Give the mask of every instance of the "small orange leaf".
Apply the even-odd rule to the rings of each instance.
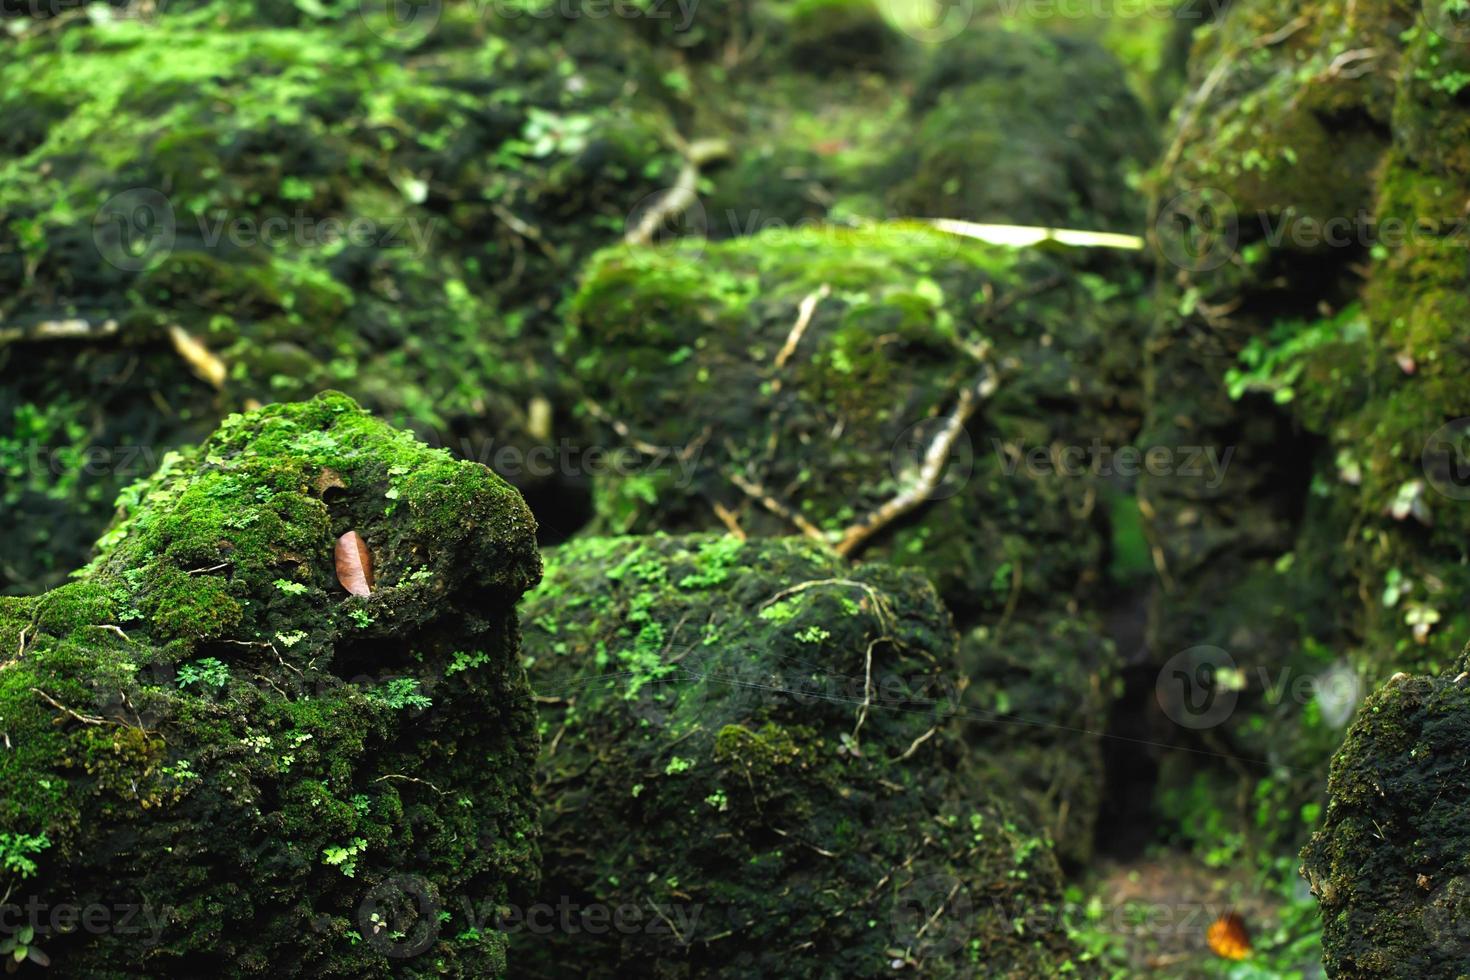
[[[335,552],[336,571],[340,584],[351,594],[361,596],[371,595],[374,582],[371,552],[363,538],[355,531],[348,531],[338,539]]]
[[[1232,960],[1243,960],[1251,953],[1250,939],[1243,920],[1235,912],[1229,912],[1220,916],[1207,929],[1207,940],[1210,947],[1219,957]]]

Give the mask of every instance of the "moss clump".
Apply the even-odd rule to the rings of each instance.
[[[114,976],[161,973],[499,976],[505,973],[503,936],[474,932],[455,896],[502,902],[534,881],[538,862],[531,774],[536,724],[517,650],[515,603],[540,574],[532,519],[516,492],[478,464],[457,462],[370,417],[343,395],[228,417],[202,447],[170,455],[156,474],[132,488],[97,560],[72,583],[40,596],[0,601],[0,725],[12,750],[0,753],[0,845],[24,852],[0,873],[0,890],[24,907],[140,908],[149,927],[57,932],[44,925],[34,943],[69,975]],[[336,582],[333,542],[350,529],[367,541],[377,570],[373,594],[350,597]]]
[[[1138,314],[1136,270],[1121,262],[1092,270],[1050,253],[994,248],[903,223],[853,231],[825,227],[770,233],[708,246],[609,250],[588,264],[560,349],[606,417],[615,419],[640,444],[668,448],[597,487],[598,525],[613,533],[713,529],[721,508],[752,535],[791,534],[799,522],[777,515],[749,486],[756,485],[829,541],[915,481],[919,462],[963,390],[993,376],[995,391],[976,412],[949,459],[944,478],[914,511],[870,539],[861,553],[925,570],[963,623],[1051,603],[1057,595],[1084,596],[1102,580],[1107,520],[1097,505],[1099,453],[1127,445],[1140,410],[1133,371]],[[812,313],[797,335],[803,303]]]
[[[961,636],[961,673],[969,680],[960,700],[965,710],[965,740],[976,749],[969,758],[981,782],[1008,786],[1014,800],[1056,845],[1058,856],[1071,867],[1084,866],[1091,858],[1104,786],[1101,734],[1110,724],[1109,713],[1117,695],[1118,658],[1101,621],[1087,611],[1058,608],[1049,614],[1039,611],[1020,620],[973,628]]]
[[[0,501],[27,529],[3,542],[0,589],[32,592],[61,581],[105,523],[117,491],[149,471],[166,450],[199,440],[232,409],[339,388],[386,417],[487,461],[507,444],[522,451],[570,434],[544,328],[564,283],[581,255],[618,239],[636,202],[673,183],[682,160],[672,141],[678,96],[662,83],[664,54],[646,44],[620,17],[506,16],[461,4],[445,4],[431,30],[388,31],[365,10],[223,0],[159,4],[156,15],[104,14],[7,40],[14,55],[0,71],[0,110],[11,123],[0,147]],[[215,359],[222,376],[203,381],[173,346],[173,328],[181,328]],[[92,336],[48,341],[48,323],[89,323]],[[524,487],[539,483],[522,468],[513,473]]]
[[[662,459],[625,447],[634,462],[596,487],[597,523],[614,532],[711,531],[730,519],[750,535],[790,535],[798,522],[775,513],[762,494],[830,541],[904,490],[962,389],[994,371],[996,391],[970,420],[941,480],[919,506],[869,540],[860,553],[927,573],[974,642],[966,645],[971,707],[1010,718],[985,739],[994,768],[1014,772],[1067,858],[1082,861],[1089,854],[1102,774],[1096,739],[1046,726],[1099,731],[1113,696],[1114,655],[1106,643],[1085,640],[1104,632],[1094,606],[1111,587],[1111,486],[1127,498],[1128,478],[1118,471],[1119,450],[1129,446],[1140,407],[1132,358],[1139,356],[1136,269],[1104,258],[1094,270],[1075,257],[993,248],[903,224],[856,231],[817,228],[761,235],[706,247],[610,251],[593,260],[575,300],[563,350],[604,415],[623,427],[608,437],[667,449]],[[1052,663],[1054,652],[1057,669],[1017,672],[1017,659]],[[804,305],[812,312],[797,342],[787,350]],[[1066,696],[1038,697],[1061,684]]]
[[[1131,182],[1154,153],[1154,126],[1111,55],[1088,40],[1039,33],[988,29],[967,31],[941,47],[920,77],[908,108],[913,128],[889,163],[887,204],[892,214],[1125,232],[1142,228],[1144,203]]]
[[[1344,978],[1464,977],[1470,957],[1470,826],[1464,818],[1464,801],[1470,793],[1470,776],[1464,764],[1464,748],[1470,740],[1470,687],[1462,673],[1458,679],[1398,676],[1369,698],[1333,761],[1329,787],[1330,799],[1323,825],[1303,853],[1303,871],[1319,901],[1324,925],[1324,966],[1330,976]]]
[[[569,917],[570,929],[519,929],[515,962],[532,976],[884,976],[904,967],[924,976],[1046,976],[1089,971],[1060,928],[1058,872],[1049,842],[999,801],[1007,792],[957,775],[965,753],[952,723],[954,638],[948,615],[923,577],[877,563],[853,567],[801,539],[752,540],[701,536],[580,539],[548,553],[546,578],[524,605],[526,656],[543,708],[542,796],[547,870],[540,903]]]

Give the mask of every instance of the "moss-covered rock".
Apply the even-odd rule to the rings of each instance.
[[[1095,457],[1128,443],[1141,409],[1132,374],[1141,319],[1135,306],[1137,271],[1123,262],[1091,270],[1049,253],[992,247],[905,224],[858,230],[819,228],[769,233],[716,245],[609,250],[589,264],[560,347],[618,441],[663,449],[636,474],[598,487],[598,522],[612,532],[718,528],[720,511],[752,535],[786,534],[801,529],[832,542],[916,481],[923,457],[966,390],[977,389],[982,402],[947,458],[948,469],[917,506],[851,551],[926,571],[964,624],[1086,593],[1099,584],[1109,544]]]
[[[1148,441],[1233,446],[1233,465],[1219,486],[1174,477],[1148,478],[1141,487],[1164,582],[1151,633],[1159,661],[1203,643],[1223,647],[1240,670],[1240,704],[1225,729],[1208,733],[1214,744],[1297,768],[1259,781],[1256,795],[1273,780],[1293,784],[1296,801],[1320,795],[1319,770],[1334,742],[1322,698],[1270,700],[1274,679],[1321,678],[1347,668],[1370,687],[1399,669],[1438,675],[1452,669],[1470,618],[1455,598],[1470,589],[1466,544],[1470,530],[1463,479],[1468,414],[1462,323],[1467,313],[1462,206],[1470,187],[1464,98],[1470,50],[1431,28],[1436,7],[1386,1],[1341,5],[1234,4],[1196,43],[1191,71],[1196,90],[1181,106],[1161,176],[1158,235],[1167,270],[1150,350]]]
[[[533,709],[517,650],[516,600],[539,576],[533,521],[517,493],[481,465],[456,461],[369,417],[345,396],[333,395],[229,417],[203,446],[168,456],[157,473],[134,488],[98,559],[72,583],[36,597],[0,599],[0,723],[7,749],[0,753],[1,892],[43,926],[30,941],[66,975],[505,975],[504,937],[473,931],[455,897],[500,904],[535,880],[538,860],[531,771],[537,746]],[[351,530],[366,541],[376,574],[370,595],[348,595],[334,570],[334,542]],[[56,931],[52,911],[69,907],[135,914],[70,933]],[[37,923],[6,917],[9,940]]]
[[[0,410],[4,505],[32,528],[5,542],[0,587],[22,592],[57,583],[106,521],[116,492],[143,473],[119,461],[193,442],[233,409],[339,387],[386,416],[489,461],[505,445],[524,449],[572,435],[544,326],[579,257],[619,238],[637,202],[672,184],[680,168],[672,66],[621,18],[496,14],[488,5],[431,5],[422,29],[388,30],[368,12],[222,0],[168,5],[154,15],[104,14],[8,39],[0,108],[9,121],[0,149]]]
[[[1129,446],[1140,409],[1133,358],[1138,357],[1137,271],[1125,262],[1011,250],[945,236],[917,226],[891,225],[859,231],[819,228],[754,236],[704,248],[616,249],[594,259],[576,298],[562,349],[618,442],[641,463],[596,487],[597,525],[612,532],[697,531],[733,524],[752,536],[806,532],[841,548],[849,530],[916,484],[924,457],[968,388],[996,384],[954,444],[941,479],[905,514],[850,551],[927,573],[967,632],[968,706],[1001,718],[1003,736],[987,745],[1043,808],[1038,820],[1054,834],[1065,857],[1081,861],[1090,853],[1102,775],[1096,739],[1112,699],[1115,658],[1095,609],[1112,582],[1114,487],[1126,489],[1117,454]],[[1020,664],[1057,666],[1017,674]]]
[[[1235,448],[1234,465],[1216,488],[1176,477],[1150,478],[1143,485],[1164,579],[1168,613],[1156,621],[1155,646],[1165,654],[1243,629],[1247,646],[1281,658],[1304,641],[1294,624],[1271,637],[1251,628],[1256,579],[1283,571],[1358,611],[1333,632],[1306,636],[1332,649],[1360,648],[1364,669],[1386,672],[1408,663],[1446,665],[1457,655],[1455,624],[1437,597],[1460,591],[1465,531],[1464,510],[1431,489],[1442,478],[1424,454],[1437,429],[1470,410],[1454,384],[1461,347],[1446,324],[1463,320],[1463,252],[1453,218],[1470,178],[1457,135],[1467,116],[1453,94],[1470,55],[1418,23],[1413,5],[1380,2],[1298,10],[1238,4],[1195,45],[1197,90],[1181,109],[1159,196],[1159,237],[1169,272],[1150,349],[1151,401],[1145,438],[1164,442],[1201,441]]]
[[[1329,976],[1343,980],[1367,978],[1465,977],[1470,965],[1470,824],[1464,818],[1464,801],[1470,793],[1470,773],[1463,755],[1470,738],[1470,684],[1464,672],[1454,678],[1398,675],[1368,699],[1332,764],[1329,803],[1323,825],[1303,853],[1303,871],[1320,903],[1324,926],[1325,967]]]
[[[1132,181],[1152,157],[1155,146],[1154,126],[1111,54],[1090,41],[1073,37],[996,29],[969,30],[942,46],[922,74],[908,108],[913,126],[889,162],[886,201],[891,214],[910,217],[941,217],[1016,224],[1136,232],[1143,227],[1144,203]]]
[[[1157,317],[1148,346],[1149,418],[1142,437],[1151,444],[1212,446],[1233,451],[1232,466],[1215,485],[1179,473],[1146,476],[1141,483],[1168,611],[1158,611],[1152,641],[1161,658],[1200,643],[1220,641],[1213,629],[1237,585],[1269,571],[1271,562],[1292,549],[1321,447],[1283,407],[1298,389],[1324,391],[1358,382],[1354,369],[1282,392],[1232,376],[1244,357],[1262,360],[1271,331],[1341,315],[1355,299],[1364,249],[1353,235],[1345,248],[1329,245],[1320,231],[1330,222],[1354,221],[1372,205],[1374,169],[1386,150],[1399,34],[1414,20],[1410,5],[1380,0],[1371,3],[1321,4],[1237,3],[1197,35],[1190,63],[1190,90],[1178,107],[1155,187],[1155,235],[1162,271]],[[1348,314],[1313,340],[1331,342],[1353,319]],[[1353,57],[1333,68],[1344,51]]]
[[[527,465],[531,453],[593,442],[571,410],[577,398],[549,352],[556,307],[584,256],[617,240],[685,177],[689,147],[710,138],[726,147],[692,181],[699,194],[688,214],[664,221],[660,232],[730,237],[813,220],[882,217],[900,206],[883,198],[891,147],[909,145],[921,114],[906,109],[916,51],[866,2],[726,4],[362,4],[349,10],[258,0],[180,0],[166,4],[92,5],[53,23],[16,26],[0,81],[7,131],[0,135],[0,498],[26,528],[0,545],[0,590],[23,594],[59,583],[107,521],[115,494],[171,448],[198,440],[228,411],[338,387],[394,422],[497,468],[532,500],[556,539],[574,531],[585,515],[588,472]],[[1102,181],[1088,205],[1107,212],[1120,191],[1112,148],[1046,168],[1049,184],[1017,196],[1057,218],[1081,200],[1072,179]],[[1126,142],[1103,85],[1077,80],[1093,102],[1072,110],[1091,136]],[[976,111],[949,113],[958,133],[1012,122]],[[1046,86],[1046,119],[1059,125],[1065,108]],[[964,217],[929,196],[932,212]],[[1007,173],[1032,169],[1010,154]]]
[[[922,576],[875,563],[851,567],[818,545],[795,538],[741,541],[731,536],[583,538],[548,552],[546,577],[524,606],[527,661],[542,707],[541,789],[547,871],[538,908],[516,917],[515,963],[530,976],[786,977],[885,976],[906,968],[926,977],[1087,975],[1089,970],[1060,927],[1057,865],[1045,836],[1004,802],[1008,792],[958,774],[965,754],[955,726],[954,636],[948,615]]]

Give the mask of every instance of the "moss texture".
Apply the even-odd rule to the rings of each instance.
[[[1006,740],[1050,754],[1050,764],[1018,766],[1022,782],[1048,800],[1043,818],[1067,857],[1083,861],[1090,852],[1101,774],[1095,739],[1049,726],[1096,732],[1111,701],[1114,658],[1092,604],[1108,590],[1114,546],[1112,495],[1129,487],[1115,470],[1118,448],[1129,445],[1140,411],[1133,362],[1143,321],[1137,305],[1137,270],[1122,260],[1009,250],[934,233],[910,224],[861,230],[814,229],[764,234],[704,248],[616,249],[595,258],[574,301],[562,351],[613,428],[609,439],[665,450],[596,488],[597,525],[609,531],[642,533],[720,528],[720,512],[750,535],[784,535],[795,528],[749,490],[754,484],[830,541],[908,486],[959,391],[988,371],[998,379],[995,393],[971,420],[930,499],[871,539],[861,554],[928,574],[967,632],[967,671],[976,683],[966,702],[980,711],[1024,717],[1041,725],[1011,728]],[[1031,641],[1055,643],[1060,670],[1020,676],[1015,657]],[[805,301],[812,311],[805,330],[783,358]],[[1039,696],[1061,676],[1068,694],[1060,699]]]
[[[892,28],[869,2],[616,5],[560,3],[426,5],[417,21],[394,24],[389,3],[345,11],[258,0],[94,5],[15,30],[0,96],[8,126],[0,144],[0,502],[26,519],[0,550],[0,589],[17,594],[59,584],[107,521],[116,492],[154,467],[164,451],[199,440],[229,411],[337,387],[392,421],[475,459],[594,439],[571,411],[577,399],[549,352],[556,306],[586,254],[620,239],[631,220],[678,181],[688,143],[723,138],[728,152],[700,172],[697,209],[660,232],[732,237],[819,220],[853,221],[917,213],[1106,226],[1133,222],[1124,178],[1141,148],[1134,111],[1100,51],[1016,35],[947,44],[936,57]],[[542,475],[501,467],[564,538],[585,512],[586,473]],[[1027,153],[981,152],[975,133],[1026,122]],[[923,133],[946,149],[925,164],[891,158]],[[213,361],[202,370],[175,349],[172,331],[182,329]],[[1010,72],[1026,78],[1024,105],[1005,94]],[[884,193],[896,172],[915,181],[898,199]],[[935,86],[963,84],[966,114]],[[82,335],[58,340],[47,329],[76,321]]]
[[[1050,845],[1032,824],[1000,802],[1005,792],[958,774],[966,754],[953,722],[955,640],[948,614],[922,576],[876,563],[852,567],[809,541],[697,536],[580,539],[547,553],[547,577],[524,605],[526,658],[542,707],[541,787],[547,868],[540,903],[569,910],[572,929],[518,931],[512,953],[527,976],[884,976],[903,968],[930,977],[1087,975],[1091,969],[1066,939],[1057,919],[1059,872]],[[628,910],[620,928],[607,923],[610,910]]]
[[[1280,700],[1270,689],[1279,677],[1320,677],[1345,666],[1370,687],[1399,668],[1439,674],[1454,662],[1467,622],[1452,597],[1465,591],[1465,515],[1454,488],[1442,493],[1462,433],[1434,434],[1470,407],[1453,383],[1464,346],[1447,324],[1463,320],[1463,242],[1454,215],[1468,186],[1462,148],[1465,49],[1426,30],[1419,5],[1383,0],[1364,4],[1234,4],[1196,38],[1190,72],[1193,91],[1180,102],[1157,179],[1154,232],[1163,256],[1156,322],[1147,346],[1148,415],[1141,440],[1155,445],[1201,444],[1233,449],[1232,466],[1217,486],[1175,475],[1145,477],[1140,489],[1161,582],[1149,638],[1158,662],[1203,643],[1225,648],[1240,669],[1240,704],[1226,726],[1198,737],[1218,747],[1318,772],[1336,739],[1317,698]],[[1290,784],[1297,803],[1321,797],[1320,779],[1276,772],[1257,781],[1257,793],[1274,780]]]
[[[343,395],[327,394],[305,403],[230,416],[202,447],[170,456],[157,474],[134,487],[98,558],[70,584],[36,597],[0,600],[0,723],[9,749],[0,754],[0,841],[29,862],[5,861],[0,892],[23,907],[140,907],[159,924],[147,938],[121,928],[42,934],[34,941],[67,975],[505,975],[504,937],[471,930],[455,897],[500,904],[535,881],[538,862],[531,765],[537,746],[533,707],[517,651],[516,600],[539,576],[533,521],[517,493],[479,464],[457,462],[370,417]],[[350,596],[337,584],[334,540],[351,529],[363,537],[373,553],[377,585],[370,596]]]
[[[1462,754],[1470,734],[1470,685],[1462,673],[1456,679],[1398,676],[1369,698],[1332,765],[1329,804],[1323,826],[1303,853],[1303,871],[1322,907],[1326,969],[1333,978],[1465,977],[1470,972],[1470,830],[1462,812],[1470,784]]]
[[[1233,464],[1217,486],[1176,474],[1146,477],[1141,485],[1169,613],[1156,621],[1152,642],[1164,657],[1212,638],[1236,584],[1270,572],[1270,562],[1292,550],[1321,448],[1294,418],[1289,402],[1297,390],[1330,390],[1358,382],[1356,364],[1314,386],[1305,380],[1284,394],[1245,378],[1233,385],[1230,376],[1247,358],[1260,362],[1285,330],[1327,317],[1333,325],[1313,339],[1330,344],[1355,327],[1349,309],[1360,287],[1361,246],[1331,247],[1319,233],[1329,221],[1355,220],[1372,207],[1374,170],[1387,148],[1400,31],[1411,25],[1415,11],[1395,3],[1305,4],[1248,3],[1232,5],[1222,18],[1198,33],[1190,61],[1191,92],[1180,102],[1155,186],[1155,237],[1163,256],[1156,320],[1148,346],[1149,419],[1142,438],[1152,444],[1234,447]],[[1332,67],[1339,54],[1374,51],[1371,70]],[[1260,636],[1277,656],[1282,645]]]
[[[1079,446],[1063,463],[1085,471],[1094,445],[1125,446],[1141,410],[1130,371],[1139,329],[1134,270],[1122,263],[1093,272],[1054,255],[986,246],[907,224],[859,230],[825,229],[768,233],[717,245],[609,250],[590,263],[559,347],[596,403],[638,442],[672,451],[631,478],[609,481],[598,490],[598,522],[606,531],[639,532],[717,527],[717,503],[752,534],[785,534],[796,529],[731,480],[755,481],[830,540],[906,486],[959,391],[987,373],[996,376],[996,392],[977,414],[926,505],[873,538],[862,553],[926,571],[962,621],[1086,593],[1098,584],[1107,543],[1106,516],[1096,504],[1100,481],[1091,471],[1063,477],[1055,452]],[[813,311],[799,337],[794,329],[804,300]],[[1049,458],[1034,466],[1025,456],[1038,449]]]
[[[391,419],[475,452],[554,439],[559,391],[541,328],[578,257],[619,237],[634,203],[673,183],[681,162],[673,113],[680,100],[659,56],[622,17],[496,16],[491,5],[433,5],[434,28],[391,30],[368,12],[236,1],[170,4],[151,16],[128,9],[9,40],[0,107],[9,122],[0,146],[1,422],[7,423],[3,493],[7,507],[36,518],[5,557],[0,585],[32,590],[58,582],[99,530],[118,489],[152,469],[126,462],[200,439],[229,410],[339,387]],[[223,368],[217,385],[202,381],[170,343],[174,326],[187,331]],[[94,336],[54,342],[35,340],[48,322],[85,320]],[[544,420],[530,406],[539,396],[552,404]],[[90,470],[72,464],[92,452]]]
[[[990,28],[966,31],[940,47],[921,74],[908,108],[913,128],[889,163],[886,199],[891,214],[1127,232],[1140,231],[1144,216],[1143,200],[1131,182],[1155,153],[1155,125],[1127,84],[1116,59],[1096,43],[1076,37]]]

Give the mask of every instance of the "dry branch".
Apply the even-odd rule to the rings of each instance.
[[[994,372],[987,367],[976,380],[962,390],[955,406],[927,449],[917,478],[893,498],[847,529],[835,547],[838,554],[849,558],[871,537],[889,524],[918,507],[928,499],[940,481],[954,444],[981,403],[993,395],[998,383]]]

